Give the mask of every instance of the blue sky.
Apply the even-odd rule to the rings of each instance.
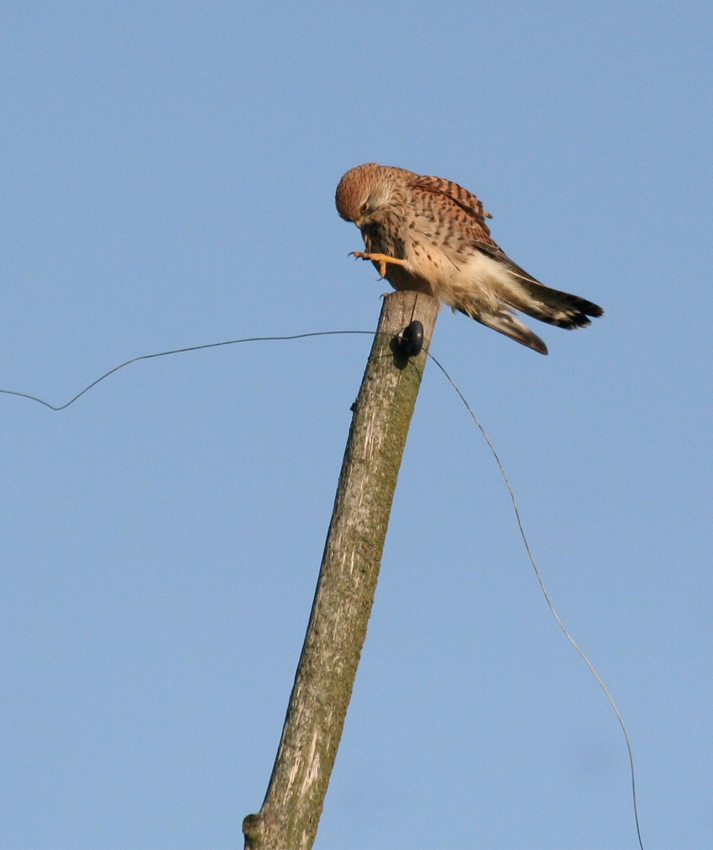
[[[493,439],[515,489],[530,541],[556,607],[609,686],[628,724],[636,761],[642,833],[647,850],[705,848],[713,845],[711,618],[711,180],[713,7],[708,3],[199,3],[11,2],[0,4],[0,386],[62,403],[115,364],[146,353],[246,336],[375,327],[384,285],[369,266],[347,259],[361,237],[334,213],[333,192],[344,170],[373,160],[455,180],[475,192],[493,214],[493,235],[513,259],[546,284],[593,299],[607,311],[591,328],[571,333],[537,325],[551,352],[546,359],[465,318],[441,312],[432,350],[451,373]],[[135,364],[108,379],[60,414],[23,399],[2,395],[0,784],[2,848],[225,848],[241,846],[241,818],[259,808],[271,769],[310,607],[349,422],[369,346],[368,337],[332,337],[229,347]],[[452,389],[431,363],[425,375],[402,467],[372,620],[316,844],[321,850],[635,848],[624,738],[605,698],[550,616],[531,570],[497,466]]]

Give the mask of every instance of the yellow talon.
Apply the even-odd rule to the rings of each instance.
[[[370,260],[375,263],[379,263],[379,271],[381,278],[385,277],[387,264],[394,264],[403,266],[407,266],[404,260],[396,258],[380,253],[372,253],[355,251],[350,253],[357,259]]]

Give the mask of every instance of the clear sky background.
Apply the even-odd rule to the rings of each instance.
[[[332,194],[344,170],[369,160],[454,179],[477,193],[493,216],[493,235],[510,256],[543,282],[594,300],[607,312],[588,329],[569,333],[532,322],[551,349],[546,358],[448,310],[439,316],[433,348],[487,428],[511,478],[536,558],[558,611],[610,687],[628,725],[636,761],[642,833],[647,850],[713,847],[713,692],[711,531],[713,7],[710,2],[311,2],[3,2],[0,7],[0,385],[60,403],[127,358],[173,348],[256,335],[375,328],[385,285],[370,266],[346,257],[362,246],[358,230],[336,217]],[[133,364],[60,413],[12,396],[0,396],[2,450],[0,612],[0,848],[134,850],[242,847],[241,818],[258,809],[267,786],[311,603],[354,400],[369,350],[369,337],[336,337],[230,347]],[[316,844],[322,850],[636,848],[627,758],[621,730],[603,694],[550,615],[523,549],[506,490],[490,453],[451,387],[429,364],[406,448],[369,632]]]

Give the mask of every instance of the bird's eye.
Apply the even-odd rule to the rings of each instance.
[[[362,215],[366,214],[369,210],[370,205],[368,201],[365,201],[361,206],[360,210],[360,214]]]

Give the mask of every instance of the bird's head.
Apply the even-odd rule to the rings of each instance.
[[[338,213],[343,219],[354,222],[360,229],[372,223],[374,215],[381,211],[387,206],[391,196],[390,186],[385,174],[386,169],[375,163],[368,163],[356,167],[347,172],[341,179],[337,187],[335,200]]]

